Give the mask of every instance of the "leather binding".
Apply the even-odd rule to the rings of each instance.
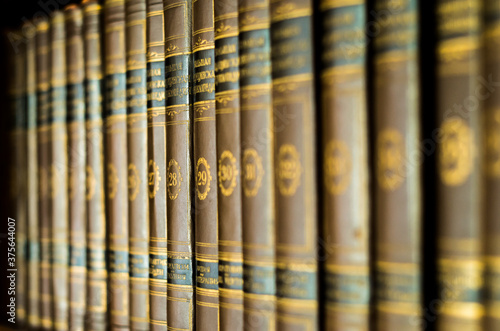
[[[240,86],[241,169],[243,254],[244,326],[246,330],[276,330],[276,298],[275,235],[273,149],[274,143],[272,134],[273,126],[272,112],[270,22],[269,0],[240,0],[238,4],[239,20]]]
[[[147,48],[146,52],[147,58],[147,96],[148,130],[148,188],[150,224],[149,253],[150,274],[149,272],[150,326],[151,331],[167,331],[167,238],[166,155],[166,148],[165,87],[165,79],[164,44],[165,38],[163,0],[147,0]]]
[[[274,128],[275,192],[275,199],[277,262],[277,329],[304,330],[318,328],[317,245],[317,212],[315,114],[313,71],[312,18],[312,0],[280,0],[271,2],[271,30]]]
[[[386,25],[374,41],[374,133],[375,137],[374,146],[375,179],[374,198],[374,233],[375,260],[374,264],[375,308],[375,317],[377,328],[386,329],[420,330],[421,326],[414,322],[421,317],[422,293],[421,221],[420,162],[413,155],[420,147],[420,114],[419,71],[417,50],[418,34],[418,18],[417,13],[418,1],[412,0],[397,6],[386,0],[380,0],[375,3],[375,11],[388,13]]]
[[[214,35],[213,2],[209,0],[197,0],[192,3],[192,14],[193,90],[193,138],[194,162],[193,166],[195,191],[195,247],[196,269],[196,325],[202,326],[208,330],[219,330],[218,257],[217,177],[216,132],[215,114]]]
[[[192,160],[191,141],[192,137],[191,98],[190,92],[192,87],[190,77],[192,65],[191,52],[191,1],[185,0],[164,1],[165,29],[165,86],[167,150],[166,165],[167,209],[168,265],[167,290],[168,294],[167,311],[168,330],[194,330],[194,299],[193,244],[194,239],[192,213]]]
[[[27,236],[28,285],[27,292],[28,296],[27,309],[27,320],[29,328],[38,329],[40,326],[40,307],[39,303],[40,291],[40,254],[38,200],[38,181],[37,172],[38,166],[37,155],[37,107],[36,84],[36,51],[35,38],[36,28],[31,21],[24,25],[26,39],[26,86],[27,92],[26,99],[27,149],[26,159],[27,165],[26,167],[27,171],[26,177],[27,181]]]
[[[103,73],[103,68],[101,60],[102,55],[101,18],[102,9],[97,1],[87,0],[82,3],[83,13],[85,86],[86,102],[85,106],[86,116],[86,158],[85,195],[87,215],[87,276],[85,329],[100,331],[106,330],[108,324],[107,309],[108,293],[107,284],[108,280],[106,250],[107,227],[105,214],[105,210],[103,136],[103,95],[102,91],[103,83],[102,77]]]
[[[367,144],[368,136],[366,82],[366,39],[364,31],[365,21],[365,0],[357,0],[342,2],[323,0],[320,4],[323,39],[322,37],[320,82],[322,135],[320,168],[322,173],[322,237],[324,248],[327,253],[324,268],[325,297],[324,320],[326,329],[339,329],[368,330],[370,319],[369,309],[371,293],[370,278],[370,249],[368,148]]]
[[[68,164],[67,143],[68,137],[66,119],[67,115],[66,64],[65,39],[65,24],[63,11],[55,11],[52,15],[50,23],[50,68],[51,72],[50,79],[50,99],[51,103],[49,117],[51,142],[50,147],[51,163],[49,171],[49,177],[52,229],[52,255],[54,330],[67,330],[69,317],[69,239],[68,198]]]
[[[109,234],[108,248],[109,252],[109,299],[110,325],[112,329],[129,329],[129,241],[128,202],[127,127],[127,97],[126,74],[125,15],[125,6],[123,0],[106,0],[104,6],[105,56],[105,97],[106,101],[105,114],[105,146],[106,164],[105,168],[106,186],[106,206]]]
[[[243,330],[243,267],[241,205],[240,153],[240,104],[239,89],[238,10],[237,1],[215,0],[214,5],[215,72],[216,141],[217,145],[218,210],[219,282],[220,327],[223,330]]]
[[[495,330],[500,328],[500,289],[499,285],[500,277],[500,247],[498,240],[500,233],[500,223],[498,219],[500,212],[500,207],[497,201],[500,194],[500,164],[499,160],[500,150],[500,96],[498,92],[494,93],[493,86],[482,85],[481,92],[484,97],[484,121],[483,126],[485,134],[484,139],[484,166],[485,176],[484,181],[485,207],[484,212],[485,228],[489,231],[484,235],[485,245],[485,313],[486,312],[484,330]],[[483,33],[484,47],[484,60],[483,79],[498,81],[500,69],[500,63],[498,59],[500,52],[500,46],[497,42],[499,35],[498,28],[500,21],[500,3],[493,1],[484,1],[485,20]]]
[[[68,156],[68,196],[70,253],[69,272],[69,303],[70,307],[69,328],[73,330],[83,330],[86,306],[86,281],[87,275],[86,260],[86,243],[87,225],[85,191],[86,173],[86,140],[85,117],[85,92],[84,81],[85,73],[84,69],[83,36],[82,30],[83,22],[82,10],[75,5],[70,5],[65,8],[66,34],[67,88]]]
[[[37,145],[38,153],[37,157],[38,171],[38,205],[39,227],[40,257],[40,292],[39,296],[40,324],[42,330],[52,330],[53,326],[52,291],[51,224],[51,217],[49,185],[50,152],[49,119],[50,96],[49,45],[49,22],[45,19],[40,19],[36,21],[36,34],[35,38],[36,48],[36,82],[37,104]]]
[[[146,0],[126,0],[126,38],[127,60],[127,130],[128,166],[129,234],[130,318],[130,328],[136,330],[149,330],[149,237],[148,194],[147,125],[146,38]]]
[[[481,21],[482,2],[475,0],[439,0],[437,4],[437,76],[436,85],[438,130],[436,135],[438,143],[437,150],[437,203],[439,207],[437,211],[437,277],[439,300],[443,302],[436,323],[436,330],[481,330],[484,307],[482,303],[483,277],[483,227],[481,211],[481,168],[480,151],[481,141],[480,122],[481,110],[478,78],[481,73],[480,31]]]
[[[12,153],[9,158],[9,163],[12,168],[10,180],[12,214],[9,223],[15,224],[15,238],[8,236],[7,255],[6,265],[8,269],[16,269],[15,275],[16,287],[15,292],[16,316],[15,323],[21,328],[26,328],[27,310],[27,261],[26,256],[27,234],[27,192],[26,188],[27,182],[26,178],[27,130],[26,119],[27,115],[26,102],[27,83],[26,66],[27,47],[25,43],[21,43],[14,53],[14,49],[9,49],[10,74],[8,91],[10,104],[10,141]],[[12,33],[23,33],[18,30]],[[16,246],[10,246],[13,241]],[[11,275],[10,271],[5,275]]]

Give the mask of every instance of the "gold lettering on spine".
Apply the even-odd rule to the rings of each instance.
[[[245,196],[250,197],[255,197],[257,194],[262,184],[262,180],[264,175],[264,169],[263,167],[262,158],[254,148],[244,149],[242,161],[242,183],[244,191]]]
[[[445,120],[441,125],[440,138],[441,144],[438,156],[439,171],[440,177],[443,183],[450,186],[457,186],[463,184],[467,179],[471,173],[473,168],[473,162],[475,151],[473,132],[468,125],[462,118],[454,117]]]
[[[294,145],[288,144],[284,144],[279,148],[278,157],[277,177],[278,181],[278,185],[280,193],[285,196],[292,196],[296,193],[297,189],[300,185],[301,180],[302,168],[300,160],[300,155],[297,149]]]
[[[219,185],[221,192],[224,196],[230,196],[233,192],[237,184],[237,177],[239,173],[237,166],[236,158],[234,156],[229,150],[225,150],[221,155],[219,162],[218,179],[219,177]]]
[[[148,191],[150,200],[151,199],[153,199],[159,189],[159,185],[161,181],[161,175],[160,177],[159,167],[153,160],[149,160],[148,169],[148,186],[149,190]]]
[[[117,170],[113,164],[108,164],[107,171],[107,192],[110,199],[113,199],[116,195],[118,187],[119,181],[117,174]]]
[[[128,196],[130,201],[134,201],[139,191],[140,183],[140,179],[138,173],[137,166],[136,168],[135,164],[131,163],[128,167]]]
[[[86,185],[85,196],[86,200],[91,200],[93,197],[95,193],[95,189],[96,183],[95,175],[93,170],[92,167],[91,167],[87,165],[86,168],[86,179],[85,181]]]
[[[178,196],[180,192],[182,186],[181,186],[183,179],[181,171],[181,167],[175,159],[170,159],[168,166],[168,195],[171,200],[175,200]]]
[[[380,186],[384,189],[389,191],[393,191],[400,187],[404,181],[406,176],[405,165],[405,151],[404,138],[399,131],[392,129],[387,129],[381,131],[378,135],[376,145],[376,153],[377,179]]]
[[[346,190],[350,182],[352,167],[352,157],[348,146],[345,142],[338,140],[332,140],[326,145],[324,153],[324,162],[323,166],[324,178],[324,184],[331,195],[340,195]]]
[[[210,182],[212,181],[212,177],[210,173],[210,166],[205,158],[203,157],[198,159],[196,167],[196,188],[199,200],[205,200],[210,190]]]

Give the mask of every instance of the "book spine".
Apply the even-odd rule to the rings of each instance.
[[[28,287],[28,301],[27,305],[28,319],[28,328],[40,329],[40,307],[39,303],[40,289],[40,271],[39,219],[38,208],[38,189],[37,166],[38,151],[37,146],[37,108],[36,85],[36,53],[35,37],[36,29],[32,22],[27,22],[24,28],[27,40],[26,45],[26,52],[27,94],[26,98],[27,116],[27,172],[26,176],[27,180],[27,233]]]
[[[375,274],[376,326],[381,329],[391,329],[420,330],[421,326],[414,321],[420,317],[422,300],[421,275],[422,266],[421,249],[421,225],[420,163],[412,160],[412,154],[419,149],[420,140],[419,73],[417,48],[418,38],[418,0],[407,1],[404,5],[396,7],[388,0],[380,0],[375,3],[375,11],[379,13],[387,12],[387,23],[374,42],[374,130],[375,140],[374,144],[375,182],[374,201],[375,213],[374,217],[375,241]]]
[[[105,212],[103,137],[103,104],[102,81],[103,71],[101,59],[102,54],[101,47],[102,40],[101,35],[101,7],[97,1],[85,1],[83,5],[84,60],[85,78],[85,98],[86,160],[85,193],[87,216],[87,245],[86,249],[87,265],[86,311],[85,328],[91,330],[106,330],[108,323],[107,319],[108,283],[106,248],[107,228]]]
[[[105,52],[105,93],[106,105],[105,114],[106,196],[106,206],[109,234],[109,280],[108,284],[110,292],[110,328],[129,328],[129,236],[127,175],[128,171],[127,160],[127,117],[126,78],[125,13],[124,0],[106,0],[104,6]]]
[[[369,309],[371,293],[370,278],[370,249],[368,147],[368,134],[366,84],[366,43],[364,30],[365,22],[365,0],[350,1],[340,4],[336,1],[322,0],[320,4],[322,32],[324,36],[322,40],[321,57],[322,69],[320,73],[322,140],[321,146],[322,196],[322,222],[324,249],[328,253],[324,265],[325,302],[324,313],[324,324],[327,329],[345,329],[368,330],[370,320]]]
[[[83,20],[82,10],[75,5],[69,5],[65,10],[66,33],[67,87],[68,157],[68,195],[70,254],[69,261],[69,302],[70,306],[69,321],[69,328],[83,331],[86,305],[86,284],[87,272],[86,243],[87,223],[85,193],[86,171],[86,141],[85,118],[85,102],[83,36],[82,32]]]
[[[69,296],[69,245],[68,196],[68,171],[67,136],[66,71],[65,34],[64,15],[61,11],[55,11],[52,15],[50,23],[50,68],[51,72],[50,79],[50,107],[49,120],[51,141],[50,146],[51,165],[49,170],[52,231],[52,267],[54,326],[55,330],[68,330],[69,308],[68,300]]]
[[[146,0],[127,0],[126,5],[126,38],[127,60],[127,130],[128,164],[129,235],[130,314],[130,328],[136,330],[149,330],[149,218],[148,199],[147,120],[146,31]]]
[[[241,193],[240,164],[241,157],[240,144],[240,106],[238,24],[238,2],[234,1],[214,0],[215,82],[216,134],[217,156],[218,198],[219,294],[220,316],[220,329],[225,330],[243,330],[243,271]]]
[[[477,77],[481,74],[480,43],[480,15],[482,8],[482,2],[475,0],[438,0],[437,5],[437,72],[436,83],[438,138],[437,155],[437,202],[439,207],[437,211],[437,280],[440,299],[443,303],[436,324],[437,330],[451,330],[455,329],[470,330],[481,329],[484,312],[482,301],[484,263],[482,255],[483,251],[481,205],[481,162],[478,151],[481,144],[480,117],[481,106],[478,100],[473,98],[477,93]]]
[[[163,2],[165,18],[168,23],[165,27],[165,36],[180,36],[176,38],[170,38],[165,41],[165,82],[166,104],[167,146],[166,170],[168,178],[166,180],[167,192],[168,234],[168,299],[167,312],[168,328],[174,330],[180,329],[187,330],[194,330],[194,295],[193,248],[194,242],[192,211],[192,160],[191,141],[192,137],[191,96],[191,82],[190,71],[192,67],[191,50],[191,0],[168,0]]]
[[[500,195],[500,164],[499,160],[500,150],[500,95],[493,86],[489,85],[482,85],[480,91],[485,100],[484,104],[483,127],[485,131],[484,152],[484,162],[485,176],[484,180],[485,206],[484,214],[485,226],[488,230],[484,237],[485,243],[485,310],[486,314],[484,328],[488,330],[500,329],[500,245],[497,239],[500,234],[500,223],[498,219],[500,212],[500,206],[497,202]],[[500,52],[500,45],[496,42],[500,36],[500,2],[488,0],[484,2],[485,23],[483,32],[484,42],[484,55],[483,80],[490,80],[494,77],[498,77],[500,70],[500,63],[498,59]]]
[[[149,277],[150,317],[150,330],[155,331],[167,331],[167,231],[166,162],[167,145],[166,140],[165,93],[165,56],[164,52],[165,32],[165,24],[162,0],[147,0],[147,7],[147,108],[148,118],[148,187],[150,224],[149,255],[150,270]]]
[[[275,256],[275,229],[273,153],[274,139],[273,134],[271,68],[270,22],[269,0],[240,0],[238,4],[239,17],[240,89],[241,166],[243,254],[244,324],[245,330],[276,330],[276,279]]]
[[[26,70],[26,44],[22,42],[17,49],[9,54],[9,61],[12,61],[8,94],[11,103],[10,132],[10,141],[12,154],[9,158],[12,169],[10,180],[12,213],[7,222],[9,230],[15,229],[15,238],[8,236],[7,265],[9,269],[17,269],[14,273],[16,285],[14,294],[16,314],[15,323],[21,328],[26,328],[27,282],[27,262],[26,258],[27,228],[27,204],[26,176],[27,172],[26,165],[27,142],[26,103],[26,85],[27,81]],[[13,32],[20,35],[22,31],[18,30]],[[11,279],[12,272],[8,272],[7,276]]]
[[[217,204],[217,173],[215,106],[214,45],[214,9],[212,0],[197,0],[192,3],[192,21],[193,83],[193,137],[195,189],[195,247],[196,269],[196,325],[201,325],[210,330],[219,330],[218,256],[218,227]]]
[[[38,205],[39,227],[40,257],[40,292],[39,297],[40,323],[42,330],[52,330],[53,326],[52,293],[51,222],[51,212],[49,204],[49,170],[50,164],[49,133],[49,116],[50,98],[49,85],[50,81],[49,62],[49,20],[41,19],[36,22],[36,35],[35,39],[36,47],[36,77],[37,109],[37,141],[38,157],[37,161],[38,167]]]
[[[277,329],[318,328],[317,259],[316,246],[317,234],[317,212],[315,114],[313,71],[312,18],[312,0],[278,0],[271,3],[272,82],[273,88],[273,105],[275,140],[274,149],[275,171],[275,197],[277,261]]]

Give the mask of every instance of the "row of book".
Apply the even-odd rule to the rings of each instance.
[[[490,0],[437,0],[435,6],[435,71],[436,127],[431,137],[422,137],[420,52],[422,19],[419,0],[375,0],[369,11],[364,0],[223,0],[105,0],[102,10],[98,1],[86,0],[80,5],[70,5],[63,11],[54,11],[49,18],[37,17],[7,35],[12,44],[12,204],[17,226],[17,319],[22,326],[47,330],[305,330],[422,330],[437,316],[437,330],[496,330],[500,328],[500,204],[497,198],[500,191],[500,95],[495,77],[500,73],[500,1]],[[423,232],[423,193],[436,192],[436,238],[426,238]],[[435,261],[437,296],[427,307],[423,300],[423,260]],[[432,153],[436,155],[436,182],[424,182],[421,162]],[[434,256],[424,256],[422,245],[437,240]]]

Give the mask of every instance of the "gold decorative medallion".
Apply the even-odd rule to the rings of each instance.
[[[463,184],[469,176],[473,168],[474,148],[474,139],[473,134],[467,123],[463,119],[456,117],[444,120],[441,126],[440,137],[440,143],[438,155],[439,172],[441,180],[445,185],[456,186]]]
[[[210,183],[212,179],[210,172],[210,166],[205,158],[202,157],[198,159],[196,167],[196,187],[198,198],[201,200],[205,200],[210,190]]]
[[[331,140],[326,146],[324,152],[323,173],[324,171],[324,184],[329,193],[333,195],[338,195],[343,194],[350,182],[352,167],[352,157],[349,148],[345,142],[338,140]]]
[[[224,196],[230,196],[233,192],[237,184],[237,177],[239,173],[237,166],[236,158],[234,156],[230,151],[226,150],[222,152],[222,153],[218,163],[218,173],[219,185],[221,192]]]
[[[150,199],[154,198],[156,194],[159,189],[159,185],[161,181],[161,177],[159,172],[159,168],[157,164],[152,160],[149,160],[148,167],[148,189],[149,197]]]
[[[117,174],[117,170],[113,164],[108,164],[107,171],[107,182],[108,198],[113,199],[116,195],[118,187],[119,181]]]
[[[290,144],[284,144],[279,148],[278,157],[277,169],[276,170],[277,174],[278,185],[280,193],[285,196],[292,196],[296,193],[297,189],[300,184],[302,169],[300,159],[300,155],[295,146]]]
[[[175,159],[171,159],[169,162],[168,167],[168,195],[171,200],[175,200],[178,196],[179,193],[181,189],[181,184],[183,180],[181,173],[181,169],[178,163]]]
[[[500,178],[500,109],[493,112],[490,116],[487,124],[489,127],[487,131],[486,142],[486,171],[489,176],[495,178]]]
[[[56,198],[59,192],[59,182],[58,171],[54,163],[50,168],[49,175],[50,180],[49,183],[49,187],[50,195],[52,198]]]
[[[378,135],[376,143],[376,170],[377,180],[381,188],[391,192],[398,189],[405,180],[406,173],[405,168],[405,158],[406,152],[405,150],[404,139],[400,132],[394,129],[387,129],[381,131]]]
[[[255,197],[257,194],[261,186],[264,173],[262,159],[256,150],[252,148],[244,150],[242,162],[242,184],[244,191],[245,196],[250,197]]]
[[[130,163],[128,167],[128,193],[129,199],[130,201],[134,201],[139,191],[140,181],[137,168],[133,163]]]
[[[95,182],[96,184],[95,175],[93,170],[90,166],[86,166],[86,179],[85,183],[86,183],[85,191],[85,196],[86,200],[88,200],[92,199],[95,193]]]

